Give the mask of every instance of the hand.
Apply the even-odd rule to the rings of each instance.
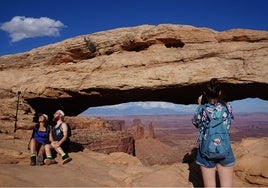
[[[198,105],[201,105],[202,103],[202,99],[203,95],[200,95],[198,99]]]
[[[61,146],[60,145],[58,141],[53,141],[51,144],[53,148],[57,148]]]

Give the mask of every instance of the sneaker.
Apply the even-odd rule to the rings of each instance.
[[[56,159],[48,159],[48,158],[44,160],[45,164],[48,165],[55,164],[58,163],[54,160]]]
[[[71,161],[73,159],[71,158],[67,155],[66,155],[62,157],[62,161],[63,159],[62,164],[65,164]]]
[[[44,156],[45,155],[42,154],[38,155],[37,160],[37,165],[41,165],[39,166],[44,165]]]
[[[31,159],[30,166],[35,166],[36,164],[36,156],[31,156]]]

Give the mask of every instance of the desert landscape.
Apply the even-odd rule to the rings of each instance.
[[[136,157],[122,152],[115,152],[107,154],[92,151],[86,148],[79,151],[74,151],[69,154],[74,160],[65,165],[60,165],[61,159],[57,157],[58,164],[47,166],[35,166],[33,167],[29,165],[29,152],[27,148],[30,130],[18,130],[14,138],[12,133],[5,133],[1,131],[0,138],[1,139],[0,146],[0,173],[1,177],[0,182],[0,187],[15,187],[19,186],[26,187],[34,187],[38,186],[47,187],[80,187],[84,186],[91,187],[198,187],[202,186],[202,177],[199,169],[194,160],[198,130],[191,125],[191,115],[188,114],[180,115],[134,116],[123,116],[101,117],[108,120],[124,120],[127,127],[132,125],[134,119],[140,119],[141,123],[145,126],[145,136],[149,124],[153,125],[155,134],[155,138],[144,138],[136,140],[135,145]],[[264,187],[268,186],[267,170],[267,153],[268,117],[265,112],[264,114],[237,114],[232,129],[232,138],[234,151],[238,161],[236,167],[234,174],[234,187]],[[255,164],[252,156],[261,163],[252,169]]]
[[[127,28],[121,28],[89,34],[81,35],[18,54],[0,56],[1,69],[0,74],[1,83],[0,92],[0,187],[37,187],[165,187],[202,187],[202,178],[199,167],[195,162],[198,131],[191,123],[191,114],[140,116],[118,116],[114,117],[100,116],[83,117],[78,115],[91,107],[110,105],[138,101],[165,101],[177,104],[194,104],[208,81],[213,77],[221,80],[226,102],[248,98],[257,98],[268,100],[267,92],[268,86],[267,62],[268,32],[245,29],[236,29],[219,32],[208,28],[199,28],[187,25],[161,24],[159,25],[143,25]],[[234,171],[234,187],[268,187],[268,162],[267,113],[261,114],[236,114],[231,133],[232,146],[237,160]],[[61,165],[61,157],[55,157],[58,164],[46,166],[29,166],[29,152],[27,148],[34,123],[33,121],[39,113],[46,113],[51,119],[58,108],[65,112],[65,119],[72,129],[70,156],[73,160],[65,165]],[[14,119],[18,124],[14,127]]]
[[[155,134],[155,138],[161,142],[169,146],[176,152],[176,159],[170,160],[173,161],[182,162],[184,155],[190,151],[195,147],[197,147],[198,129],[195,128],[191,123],[192,114],[180,114],[176,115],[146,115],[114,116],[101,116],[102,118],[107,119],[116,119],[125,120],[126,126],[130,126],[134,123],[132,121],[136,119],[140,119],[142,123],[147,129],[145,128],[148,132],[148,125],[151,124],[153,125]],[[231,133],[231,141],[234,143],[238,143],[242,141],[242,139],[253,137],[254,138],[260,138],[268,136],[268,113],[238,113],[234,115],[234,119],[232,124]],[[147,147],[144,151],[148,151]]]
[[[143,124],[148,126],[151,122],[153,124],[156,136],[162,142],[166,143],[170,142],[169,145],[173,146],[172,141],[175,145],[179,143],[178,137],[182,137],[182,141],[185,138],[191,139],[198,135],[198,130],[191,124],[192,114],[179,114],[175,115],[139,115],[119,116],[121,115],[115,116],[104,116],[98,115],[105,119],[111,119],[124,120],[127,126],[131,126],[133,119],[140,119]],[[251,137],[268,137],[268,113],[234,113],[234,119],[232,123],[231,133],[232,141],[240,141],[244,138]]]

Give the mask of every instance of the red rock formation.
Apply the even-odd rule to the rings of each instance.
[[[121,120],[108,120],[108,123],[112,125],[111,130],[120,131],[126,131],[125,121]]]
[[[242,180],[252,184],[264,186],[268,187],[268,152],[267,148],[268,144],[268,137],[263,137],[265,138],[251,138],[243,139],[240,144],[235,144],[234,147],[234,152],[236,156],[237,160],[237,164],[235,166],[235,172]]]
[[[135,130],[133,134],[135,140],[138,140],[144,138],[144,126],[140,125],[136,125],[135,128]]]
[[[155,138],[155,134],[153,124],[152,126],[152,122],[150,122],[148,129],[149,129],[148,132],[147,138]]]
[[[130,131],[133,135],[134,139],[136,140],[144,138],[145,130],[144,125],[142,124],[140,119],[135,119],[134,118],[133,123],[130,127]]]
[[[93,151],[110,154],[109,153],[113,152],[124,152],[135,156],[135,152],[134,139],[131,134],[124,131],[124,122],[119,120],[118,123],[116,120],[110,121],[99,118],[74,117],[66,117],[66,122],[71,126],[72,130],[72,134],[71,141],[77,143],[81,144],[83,147],[88,148]]]

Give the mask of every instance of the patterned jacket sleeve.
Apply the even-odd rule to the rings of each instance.
[[[226,125],[229,130],[231,125],[233,119],[234,119],[232,108],[231,104],[229,103],[226,104],[227,108],[227,111],[226,114],[227,112]]]
[[[194,114],[192,121],[193,125],[197,128],[201,128],[205,126],[208,120],[208,118],[203,105],[199,105],[201,106],[198,106]]]

